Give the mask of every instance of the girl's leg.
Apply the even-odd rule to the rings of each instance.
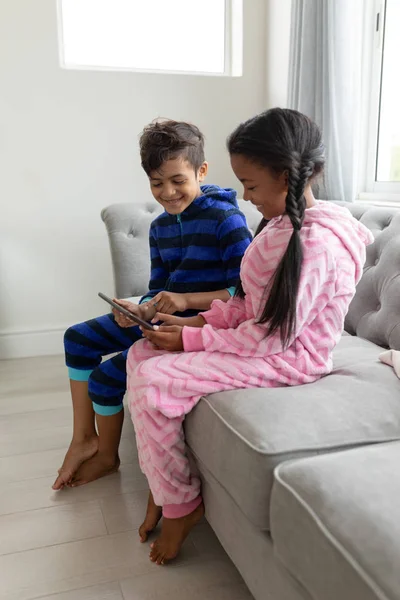
[[[191,475],[186,455],[182,425],[184,416],[169,418],[148,404],[146,379],[150,388],[153,384],[151,364],[155,359],[151,359],[139,364],[128,379],[128,399],[135,430],[141,468],[146,476],[151,490],[145,519],[139,530],[140,542],[146,542],[149,533],[155,528],[163,513],[164,517],[161,535],[151,549],[151,560],[160,564],[175,557],[189,532],[202,516],[204,510],[200,493],[200,481]],[[158,374],[164,377],[165,384],[169,385],[167,377],[162,371]],[[172,524],[173,528],[168,527]]]
[[[161,535],[152,547],[151,560],[160,563],[175,557],[189,531],[201,517],[204,509],[201,501],[199,480],[192,476],[186,454],[182,424],[185,416],[196,404],[203,395],[230,389],[254,387],[272,387],[276,378],[275,370],[262,359],[245,359],[232,355],[213,353],[164,353],[154,350],[148,342],[140,341],[128,352],[128,399],[136,432],[140,463],[149,483],[156,504],[163,507],[164,520]]]
[[[92,387],[99,393],[97,400],[102,403],[102,398],[107,395],[107,390],[111,390],[112,401],[121,404],[123,400],[116,400],[116,396],[122,398],[126,388],[126,372],[125,367],[126,355],[118,366],[108,375],[104,373],[103,363],[100,365],[103,356],[115,352],[126,349],[142,336],[138,328],[120,328],[116,322],[112,313],[74,326],[68,329],[65,334],[64,339],[66,362],[69,372],[73,411],[73,434],[71,443],[59,472],[59,476],[53,485],[53,489],[60,489],[69,482],[81,464],[95,454],[98,448],[98,440],[95,424],[95,414],[90,396]],[[96,382],[92,383],[93,378]]]
[[[150,490],[148,501],[145,519],[139,529],[139,534],[141,543],[146,542],[150,533],[154,530],[160,520],[162,516],[162,507],[156,505],[152,492]]]

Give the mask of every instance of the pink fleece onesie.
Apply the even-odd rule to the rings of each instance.
[[[182,424],[185,417],[204,395],[231,389],[258,388],[298,385],[313,382],[332,370],[332,352],[342,334],[344,319],[362,273],[367,245],[374,241],[371,232],[350,215],[348,209],[326,202],[317,202],[315,206],[306,210],[304,223],[300,233],[303,250],[303,262],[298,295],[296,329],[286,349],[282,348],[279,332],[266,337],[266,324],[259,324],[258,320],[265,304],[266,291],[278,264],[286,249],[293,230],[288,216],[273,218],[245,252],[241,267],[241,279],[246,296],[243,300],[235,297],[226,302],[215,300],[209,311],[201,314],[207,323],[201,328],[183,327],[184,352],[173,353],[157,349],[145,339],[131,346],[127,361],[128,383],[128,401],[136,434],[140,465],[149,482],[156,504],[163,507],[163,515],[171,519],[191,513],[201,501],[199,479],[191,474],[186,452]]]

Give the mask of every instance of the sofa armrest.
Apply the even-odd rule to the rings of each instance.
[[[145,202],[125,203],[114,204],[102,210],[101,217],[105,224],[108,236],[112,260],[115,291],[116,297],[123,298],[142,295],[147,291],[150,271],[149,246],[148,237],[150,225],[156,216],[162,212],[161,208],[156,202],[146,201]]]

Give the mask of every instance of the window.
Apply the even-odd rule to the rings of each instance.
[[[396,0],[387,0],[383,40],[381,78],[381,87],[378,136],[377,167],[376,178],[378,182],[400,181],[400,83],[398,75],[399,71],[400,41],[399,33],[400,23],[400,2]]]
[[[370,62],[371,66],[370,83],[370,97],[369,134],[367,142],[367,148],[366,171],[364,188],[368,194],[360,194],[360,197],[367,197],[372,193],[376,199],[378,195],[387,200],[400,200],[400,80],[398,76],[399,71],[400,41],[400,0],[381,0],[376,2],[373,18],[374,35],[367,40],[372,48]]]
[[[59,0],[59,31],[61,63],[64,68],[75,69],[125,70],[144,72],[186,73],[208,75],[241,75],[242,49],[242,0]]]

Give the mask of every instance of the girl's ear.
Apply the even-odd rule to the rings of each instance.
[[[288,184],[289,174],[288,170],[284,170],[279,176],[279,180],[282,191],[287,193],[288,189]]]
[[[285,191],[287,191],[288,187],[289,172],[286,169],[284,172]]]
[[[208,163],[206,162],[204,162],[200,167],[198,171],[198,181],[201,182],[206,178],[208,171]]]

